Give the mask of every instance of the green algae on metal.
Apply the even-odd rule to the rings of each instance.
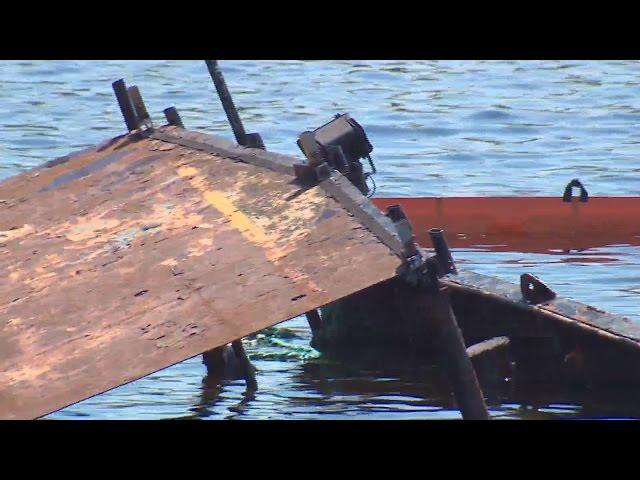
[[[305,339],[296,334],[293,330],[281,327],[270,327],[248,337],[244,340],[249,348],[248,355],[251,360],[295,361],[315,359],[320,358],[320,353],[308,344]],[[297,339],[304,343],[298,343],[294,340]]]

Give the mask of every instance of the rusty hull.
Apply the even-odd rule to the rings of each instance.
[[[640,197],[591,197],[583,204],[576,196],[569,202],[563,202],[560,197],[474,197],[376,198],[371,201],[383,211],[389,205],[400,204],[411,221],[419,243],[423,245],[430,244],[427,229],[437,227],[445,230],[449,245],[453,248],[486,246],[492,251],[515,251],[548,253],[552,250],[558,251],[577,250],[615,244],[640,245],[640,223],[636,220],[640,215]]]
[[[300,188],[290,175],[204,151],[138,135],[118,137],[101,145],[54,161],[0,183],[0,336],[0,418],[36,418],[128,382],[370,286],[394,276],[401,259],[320,187]],[[191,133],[190,139],[216,144],[209,136]],[[155,132],[181,134],[177,127],[163,127]],[[276,162],[289,161],[282,155],[272,154]],[[260,150],[255,157],[270,157]]]
[[[452,289],[451,301],[466,342],[469,346],[494,337],[507,336],[511,341],[512,351],[517,354],[516,362],[527,371],[526,377],[542,379],[560,378],[564,381],[586,381],[594,383],[640,384],[640,325],[628,318],[603,311],[591,306],[560,297],[536,304],[532,304],[524,300],[519,285],[493,277],[469,271],[461,271],[457,274],[448,275],[441,281]]]

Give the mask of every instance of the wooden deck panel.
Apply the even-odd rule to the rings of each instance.
[[[292,176],[151,138],[122,137],[0,182],[0,296],[0,418],[35,418],[141,377],[394,276],[401,260],[318,186],[304,191],[292,182]]]

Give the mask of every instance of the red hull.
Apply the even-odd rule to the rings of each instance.
[[[424,246],[430,246],[427,232],[430,227],[444,228],[450,247],[465,247],[488,246],[493,250],[502,251],[547,252],[551,250],[576,250],[600,246],[618,244],[640,245],[640,197],[590,197],[587,203],[580,202],[575,197],[570,204],[557,197],[446,197],[442,198],[373,198],[374,204],[384,212],[389,205],[400,204],[410,220],[419,243]]]

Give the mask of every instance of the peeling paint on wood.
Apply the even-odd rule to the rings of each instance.
[[[0,418],[34,418],[131,381],[394,276],[401,260],[319,186],[300,192],[292,176],[203,151],[135,135],[120,137],[39,168],[0,182],[0,198],[12,205],[0,212],[0,266],[6,274],[0,280]]]

